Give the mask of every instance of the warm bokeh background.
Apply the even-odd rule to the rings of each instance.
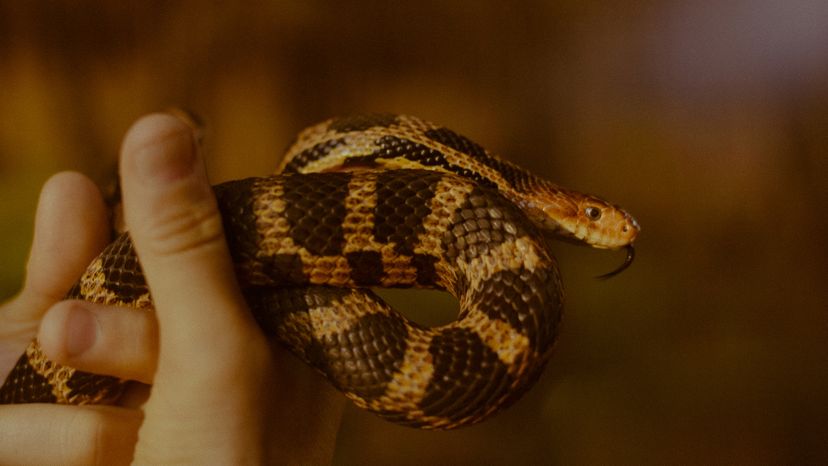
[[[193,110],[206,120],[208,161],[215,181],[271,172],[295,131],[328,116],[367,111],[412,113],[449,126],[556,182],[580,190],[598,193],[628,208],[643,224],[638,260],[629,271],[605,283],[590,278],[616,266],[623,257],[562,244],[556,248],[568,293],[567,314],[557,353],[540,382],[519,405],[482,425],[451,433],[419,432],[393,426],[352,408],[346,414],[337,449],[337,464],[809,464],[828,462],[828,215],[828,4],[822,0],[749,0],[499,1],[491,0],[384,2],[367,0],[251,2],[140,1],[24,2],[0,1],[0,295],[9,296],[20,286],[38,188],[52,172],[75,168],[103,181],[114,165],[121,135],[139,115],[176,104]]]

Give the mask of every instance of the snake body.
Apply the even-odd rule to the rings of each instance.
[[[615,248],[630,245],[639,227],[626,212],[599,199],[560,188],[493,156],[474,143],[452,131],[412,117],[392,115],[372,115],[331,120],[303,131],[288,151],[279,175],[234,181],[214,187],[238,277],[254,315],[264,330],[321,373],[356,404],[394,422],[415,427],[447,429],[479,422],[518,399],[539,376],[552,351],[561,318],[564,293],[556,263],[546,245],[547,232],[600,247]],[[81,404],[114,402],[127,381],[77,370],[48,361],[35,341],[29,346],[0,389],[0,403],[40,402]],[[127,232],[115,240],[96,258],[66,297],[142,309],[152,308],[152,301]],[[461,306],[457,321],[430,329],[420,326],[393,310],[371,291],[369,287],[413,287],[442,289],[456,296]],[[592,219],[584,205],[601,207],[603,222]]]

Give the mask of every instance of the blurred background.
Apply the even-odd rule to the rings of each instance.
[[[346,413],[337,446],[336,464],[816,464],[828,462],[828,215],[828,4],[822,0],[774,0],[472,1],[291,0],[268,2],[125,1],[21,2],[0,0],[0,279],[0,297],[9,297],[20,287],[39,187],[54,172],[73,168],[103,182],[112,171],[123,132],[142,114],[175,105],[189,108],[205,119],[208,164],[214,182],[272,172],[295,132],[329,116],[370,111],[409,113],[449,126],[495,152],[565,186],[602,195],[632,211],[642,225],[635,265],[605,283],[591,278],[617,267],[624,255],[559,244],[556,249],[568,294],[564,325],[555,355],[539,383],[518,405],[481,425],[450,433],[421,432],[391,425],[351,407]],[[403,295],[403,306],[455,312],[449,299]],[[448,317],[419,313],[417,319],[446,321]]]

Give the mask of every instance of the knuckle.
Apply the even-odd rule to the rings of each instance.
[[[61,436],[65,451],[73,452],[71,458],[67,458],[69,464],[99,465],[126,464],[131,460],[131,451],[138,425],[132,418],[121,413],[116,412],[116,408],[102,407],[98,408],[79,410],[70,423],[66,424],[64,434]]]
[[[122,378],[149,383],[155,371],[158,355],[158,331],[154,313],[138,312],[119,313],[129,317],[123,319],[114,338],[110,339],[113,352],[121,350],[122,354],[117,368],[112,371]]]
[[[161,256],[174,256],[204,247],[223,240],[223,230],[222,221],[217,206],[211,198],[202,202],[171,209],[167,212],[161,213],[151,222],[141,227],[140,232],[142,234],[147,252]]]
[[[95,411],[83,410],[77,410],[73,416],[67,422],[60,425],[61,432],[58,434],[60,450],[67,454],[66,464],[97,464],[97,459],[101,445],[101,435],[103,419]]]

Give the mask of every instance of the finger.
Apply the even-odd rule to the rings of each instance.
[[[0,378],[15,364],[19,354],[36,333],[39,320],[44,312],[55,302],[63,297],[91,260],[103,247],[108,239],[106,212],[98,190],[91,181],[77,173],[65,172],[53,176],[47,181],[42,189],[36,216],[34,238],[27,267],[27,277],[23,289],[16,297],[0,308],[2,321],[0,325],[4,336],[0,341]]]
[[[193,367],[193,363],[206,354],[203,344],[222,345],[230,329],[243,329],[249,333],[255,326],[236,284],[233,265],[224,238],[223,229],[216,202],[203,165],[198,157],[191,129],[181,121],[168,115],[152,115],[137,122],[126,136],[123,146],[121,164],[125,217],[152,292],[161,327],[161,345],[169,349],[170,361],[174,371]]]
[[[131,234],[156,305],[160,327],[160,343],[165,352],[158,370],[167,369],[179,379],[183,370],[193,382],[205,378],[212,378],[212,374],[224,360],[232,366],[236,362],[228,359],[232,353],[244,350],[238,346],[259,333],[236,284],[233,265],[225,242],[221,220],[216,201],[196,149],[191,128],[179,119],[162,114],[142,118],[128,132],[122,148],[121,163],[125,219]],[[203,374],[193,373],[203,368],[207,371]],[[216,361],[216,354],[224,357]]]
[[[12,308],[16,319],[38,319],[43,312],[56,301],[62,299],[90,262],[109,241],[109,231],[106,208],[97,188],[92,181],[80,174],[72,172],[64,172],[55,175],[45,183],[40,196],[36,217],[34,238],[27,266],[27,275],[23,290]]]
[[[217,204],[188,126],[170,115],[153,115],[136,122],[125,138],[121,156],[122,182],[125,218],[154,300],[159,327],[160,354],[152,393],[146,407],[146,421],[142,427],[136,460],[152,464],[171,456],[193,455],[203,461],[220,451],[223,459],[211,461],[233,463],[244,457],[257,457],[260,439],[262,395],[269,354],[266,343],[247,308],[235,279],[234,268],[225,241]],[[173,440],[183,435],[195,443],[185,447]],[[216,445],[216,451],[203,445]]]
[[[37,338],[45,354],[53,361],[89,372],[114,376],[125,379],[151,383],[156,368],[158,353],[158,342],[157,321],[154,314],[150,312],[120,307],[99,305],[80,301],[63,301],[52,307],[43,318]]]
[[[0,407],[0,465],[37,465],[50,464],[73,465],[113,465],[130,463],[142,418],[141,411],[111,407],[95,406],[77,406],[34,404],[21,405],[8,405]]]

